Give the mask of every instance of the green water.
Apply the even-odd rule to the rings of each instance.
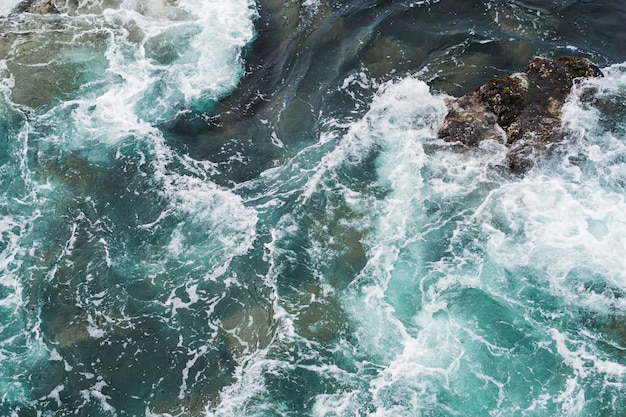
[[[614,25],[625,8],[619,4],[508,2],[264,2],[164,1],[56,2],[61,15],[8,14],[0,18],[0,190],[0,414],[8,416],[616,416],[626,414],[626,329],[624,115],[626,68],[620,42],[621,30]],[[489,76],[521,71],[532,54],[557,55],[565,51],[587,56],[604,66],[605,78],[592,81],[593,99],[585,101],[584,85],[573,91],[562,116],[567,137],[522,178],[507,171],[505,146],[485,142],[477,149],[463,152],[435,137],[445,114],[445,93],[459,94]],[[568,21],[587,29],[587,34],[570,30]]]

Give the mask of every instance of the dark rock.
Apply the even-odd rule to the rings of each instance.
[[[489,108],[476,94],[468,94],[454,100],[447,100],[448,114],[439,132],[439,136],[447,141],[458,142],[469,147],[475,147],[483,140],[488,140],[505,141],[505,134],[501,127],[497,124],[497,117]]]
[[[587,59],[565,56],[554,59],[535,57],[529,64],[525,73],[499,78],[494,78],[462,97],[446,101],[449,111],[439,131],[438,137],[448,142],[457,142],[467,147],[476,147],[484,140],[495,140],[508,146],[507,162],[511,170],[516,173],[522,173],[532,167],[534,158],[542,153],[552,144],[562,139],[561,120],[562,107],[575,81],[579,79],[598,77],[602,76],[601,70]]]
[[[18,13],[23,13],[46,14],[59,14],[60,12],[56,7],[52,0],[25,0],[18,5],[17,10]]]

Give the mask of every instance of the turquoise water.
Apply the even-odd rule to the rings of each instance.
[[[26,416],[616,416],[626,416],[626,190],[625,145],[626,53],[619,24],[626,7],[620,3],[536,2],[380,2],[122,1],[56,2],[60,15],[11,14],[16,4],[0,6],[0,171],[0,416]],[[444,97],[461,94],[490,76],[522,71],[532,54],[556,56],[565,52],[588,57],[602,65],[605,77],[575,86],[564,109],[565,141],[556,145],[522,178],[507,171],[505,146],[489,142],[464,153],[435,137],[446,112]]]

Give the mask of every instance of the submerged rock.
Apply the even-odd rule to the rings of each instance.
[[[56,7],[52,0],[25,0],[20,3],[17,8],[17,12],[20,13],[27,12],[25,13],[46,14],[59,14],[60,12]]]
[[[446,101],[449,111],[438,133],[438,137],[448,142],[457,142],[467,147],[475,147],[485,140],[495,140],[508,146],[507,162],[512,171],[519,174],[524,172],[531,167],[535,155],[544,151],[552,144],[562,139],[561,120],[562,107],[575,80],[602,76],[600,69],[587,59],[564,56],[554,59],[535,57],[529,64],[525,73],[516,74],[502,78],[493,78],[473,91],[459,98]]]

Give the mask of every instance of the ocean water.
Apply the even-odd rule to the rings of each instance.
[[[436,416],[626,416],[626,29],[626,1],[526,1],[178,0],[52,0],[60,14],[16,13],[18,0],[0,3],[0,400],[1,417],[103,416],[317,416]],[[464,94],[491,77],[522,71],[534,55],[553,57],[565,54],[587,57],[602,67],[604,77],[575,85],[563,110],[564,137],[522,177],[508,172],[504,145],[487,142],[465,152],[436,138],[446,113],[445,98]]]

